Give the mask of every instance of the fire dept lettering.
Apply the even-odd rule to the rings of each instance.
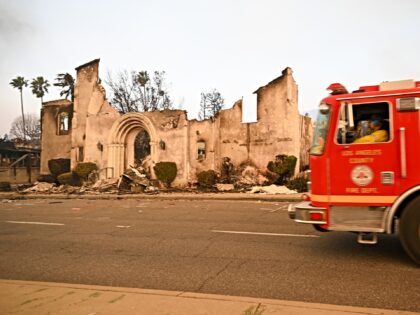
[[[375,187],[369,187],[371,188],[365,187],[361,188],[355,187],[349,187],[345,188],[345,190],[346,193],[355,194],[366,194],[379,193],[378,189]]]
[[[353,182],[354,183],[359,186],[365,186],[371,183],[371,182],[373,178],[373,173],[370,167],[366,165],[358,165],[353,168],[351,174],[351,178]]]
[[[361,193],[365,193],[367,194],[374,193],[378,193],[378,191],[376,187],[369,187],[371,188],[364,187],[366,188],[361,188]]]
[[[359,188],[349,187],[345,189],[346,193],[356,193],[356,194],[360,193]]]
[[[374,158],[350,158],[349,161],[350,164],[355,164],[368,163],[372,163],[374,162]]]
[[[349,150],[342,151],[341,154],[342,156],[367,155],[369,156],[382,155],[382,151],[381,149],[378,149],[374,150],[359,150],[355,151]]]
[[[355,155],[382,155],[382,150],[378,149],[374,150],[360,150],[356,151]]]

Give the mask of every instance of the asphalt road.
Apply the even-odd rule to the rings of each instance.
[[[405,255],[396,236],[380,236],[378,245],[357,245],[355,235],[348,233],[318,233],[309,226],[296,224],[287,218],[287,203],[247,201],[93,200],[46,200],[4,201],[0,203],[0,278],[9,279],[104,285],[235,295],[399,310],[420,311],[420,270]]]

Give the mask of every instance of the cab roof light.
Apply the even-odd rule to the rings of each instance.
[[[361,86],[360,85],[359,90],[363,90],[365,92],[374,92],[379,91],[379,85],[371,85],[369,86]]]
[[[338,83],[333,83],[328,86],[327,90],[331,92],[329,93],[332,95],[347,94],[348,92],[347,90],[342,84]]]

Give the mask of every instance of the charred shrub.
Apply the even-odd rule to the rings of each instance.
[[[171,183],[175,180],[177,173],[177,168],[176,163],[172,162],[159,162],[154,166],[154,170],[157,177],[160,181],[164,183],[166,187],[170,187]]]
[[[11,186],[10,182],[0,182],[0,191],[5,192],[11,191],[12,189],[11,190]]]
[[[267,166],[268,170],[278,175],[278,179],[274,182],[279,185],[285,185],[292,176],[293,176],[297,160],[298,159],[294,156],[290,156],[281,154],[282,155],[277,155],[274,161],[270,161]]]
[[[80,163],[75,167],[74,171],[81,179],[86,180],[87,180],[90,173],[94,171],[98,170],[98,168],[96,164],[92,162],[83,162],[85,163]]]
[[[197,176],[198,183],[200,188],[207,189],[211,188],[216,184],[217,176],[216,172],[213,170],[209,170],[207,171],[203,171],[198,173]]]
[[[286,187],[292,190],[296,190],[298,192],[306,192],[308,187],[307,188],[308,177],[304,175],[300,176],[298,176],[291,180],[286,184]]]
[[[42,174],[37,177],[37,181],[39,182],[56,183],[57,178],[55,178],[57,177],[51,174],[46,174],[42,175]]]
[[[67,185],[76,186],[80,186],[82,185],[82,181],[78,175],[74,172],[69,172],[61,174],[57,177],[57,181],[58,181],[60,185]]]
[[[64,173],[70,172],[70,159],[52,159],[48,161],[48,167],[49,169],[51,174],[57,177],[58,176]]]

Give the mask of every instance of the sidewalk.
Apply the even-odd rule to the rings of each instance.
[[[271,194],[267,194],[233,193],[205,193],[183,192],[175,192],[173,193],[161,192],[157,194],[128,194],[124,195],[100,193],[96,194],[29,194],[7,193],[0,193],[0,200],[8,199],[12,200],[37,199],[74,199],[97,200],[140,199],[159,199],[182,200],[257,200],[266,201],[289,202],[294,202],[301,201],[301,193],[285,195],[287,194],[279,194],[275,195]]]
[[[122,314],[127,315],[136,314],[186,315],[190,314],[197,315],[211,314],[224,315],[264,315],[273,314],[296,315],[337,315],[341,314],[350,315],[359,315],[363,314],[374,315],[418,314],[409,312],[355,307],[265,299],[170,291],[86,285],[10,280],[0,280],[0,314],[61,314],[82,315]]]

